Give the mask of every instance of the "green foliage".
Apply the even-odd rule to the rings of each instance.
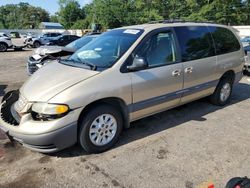
[[[224,1],[220,0],[201,1],[199,2],[194,0],[190,0],[195,2],[197,2],[189,5],[191,11],[189,16],[185,18],[192,20],[201,21],[213,21],[218,23],[235,25],[242,24],[249,24],[248,16],[246,16],[250,13],[246,10],[247,6],[246,1],[238,0],[228,0]]]
[[[112,28],[127,25],[138,24],[145,23],[151,21],[165,19],[180,19],[192,21],[211,21],[224,24],[238,25],[239,24],[250,24],[250,0],[122,0],[124,1],[116,0],[93,0],[93,2],[85,7],[87,18],[93,22],[97,23],[101,23],[105,28]]]
[[[11,4],[3,6],[0,7],[0,28],[10,29],[27,28],[38,28],[40,22],[45,21],[49,21],[49,16],[48,12],[41,8],[32,6],[27,3],[20,3],[16,5],[12,4]]]
[[[88,4],[81,8],[78,1],[84,1],[82,0],[58,0],[60,8],[59,12],[49,18],[49,14],[43,9],[31,6],[27,3],[21,3],[17,5],[6,5],[0,7],[0,28],[30,28],[30,25],[34,25],[36,29],[41,21],[45,21],[60,22],[67,29],[73,28],[76,29],[88,29],[91,23],[100,23],[105,29],[129,25],[146,23],[150,21],[166,19],[180,19],[194,21],[211,21],[223,24],[238,25],[250,25],[250,0],[93,0],[92,3]]]
[[[85,13],[83,8],[82,10],[79,4],[76,0],[60,0],[59,3],[60,7],[60,11],[58,12],[59,18],[60,23],[67,29],[71,28],[75,23],[77,21],[85,18]]]
[[[85,29],[89,28],[90,24],[90,22],[86,19],[82,20],[80,20],[76,21],[72,27],[70,28],[73,29]]]
[[[57,15],[51,15],[50,18],[50,22],[53,22],[58,23],[59,21],[59,16]]]
[[[106,28],[112,28],[139,23],[143,23],[155,20],[163,19],[163,16],[161,16],[157,8],[157,5],[155,1],[150,1],[144,2],[146,1],[122,0],[124,1],[116,0],[94,0],[91,4],[86,7],[86,11],[87,17],[95,23],[99,23]]]

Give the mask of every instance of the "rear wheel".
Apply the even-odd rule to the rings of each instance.
[[[102,152],[109,149],[110,148],[116,143],[122,130],[123,125],[121,113],[115,108],[112,106],[103,104],[95,107],[88,111],[83,118],[81,122],[78,137],[78,141],[82,148],[86,150],[87,152],[92,153],[97,153]]]
[[[7,51],[8,47],[8,45],[4,43],[0,43],[0,52],[4,52]]]
[[[41,45],[39,41],[35,41],[33,45],[35,48],[39,48]]]
[[[220,106],[226,105],[226,104],[230,102],[232,92],[233,82],[233,78],[229,76],[221,79],[215,90],[215,92],[211,95],[210,100],[213,104]]]

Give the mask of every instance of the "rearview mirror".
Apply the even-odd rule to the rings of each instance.
[[[144,58],[142,57],[138,57],[136,56],[133,61],[132,65],[128,66],[127,67],[128,70],[133,71],[140,70],[148,67],[148,65]]]

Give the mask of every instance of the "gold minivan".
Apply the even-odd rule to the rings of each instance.
[[[229,102],[234,83],[238,83],[242,76],[242,71],[244,63],[244,52],[238,38],[232,29],[226,26],[206,23],[180,22],[145,24],[114,29],[104,33],[97,38],[80,49],[67,59],[59,59],[45,65],[29,78],[19,90],[7,93],[3,98],[1,105],[0,128],[12,139],[33,150],[46,153],[53,152],[66,148],[78,143],[89,153],[96,153],[104,151],[112,147],[116,142],[122,130],[129,127],[131,122],[204,97],[209,96],[213,104],[224,105]]]

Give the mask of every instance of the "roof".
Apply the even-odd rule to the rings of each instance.
[[[52,22],[42,22],[40,23],[46,26],[56,26],[63,27],[60,23]]]
[[[60,23],[50,22],[41,22],[41,24],[40,24],[42,27],[49,28],[62,29],[63,27]]]
[[[147,30],[147,31],[159,28],[166,27],[171,27],[176,26],[174,27],[183,26],[203,26],[201,25],[212,26],[227,27],[229,27],[224,25],[212,23],[206,22],[190,22],[186,21],[188,22],[171,22],[161,23],[163,22],[157,23],[158,22],[152,23],[148,23],[139,25],[135,25],[122,27],[124,29],[140,29]]]

